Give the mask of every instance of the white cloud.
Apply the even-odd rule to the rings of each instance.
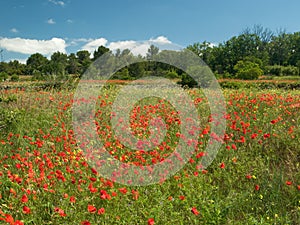
[[[10,31],[13,33],[18,33],[19,32],[16,28],[12,28]]]
[[[102,45],[107,47],[112,51],[119,49],[121,50],[128,49],[135,55],[139,55],[145,56],[151,44],[157,45],[162,50],[164,46],[168,46],[172,45],[172,42],[165,37],[164,36],[160,36],[156,38],[151,38],[148,40],[140,42],[139,41],[129,40],[113,42],[108,42],[106,39],[102,38],[90,40],[84,39],[81,41],[86,41],[87,43],[81,48],[83,49],[92,52]],[[77,45],[80,39],[78,39],[75,41],[74,39],[71,43],[75,44],[76,43]]]
[[[93,41],[95,39],[80,38],[70,39],[66,38],[66,39],[68,42],[68,46],[77,46],[81,44],[79,43],[85,43]]]
[[[4,38],[0,39],[0,47],[5,49],[8,51],[20,53],[25,54],[29,54],[40,53],[45,55],[49,55],[57,51],[59,51],[65,53],[66,51],[67,44],[66,44],[65,40],[64,40],[60,38],[53,38],[49,40],[24,39],[22,38]]]
[[[65,2],[61,1],[53,0],[47,0],[50,2],[56,5],[65,6]]]
[[[47,20],[47,23],[50,24],[55,24],[56,22],[51,18]]]
[[[161,44],[171,44],[172,42],[167,39],[167,38],[163,36],[160,36],[154,39],[151,38],[149,41],[154,43]]]
[[[122,50],[127,49],[131,49],[135,47],[136,47],[137,43],[136,41],[128,40],[126,41],[111,42],[107,47],[109,48],[109,49],[113,51],[118,49]]]
[[[69,23],[73,23],[73,20],[69,19],[68,18],[66,22]]]
[[[98,38],[100,39],[91,40],[86,44],[82,47],[82,50],[86,50],[90,52],[92,52],[98,48],[98,47],[102,45],[104,46],[106,45],[108,41],[104,38]]]

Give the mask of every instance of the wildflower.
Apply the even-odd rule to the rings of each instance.
[[[124,186],[124,188],[119,188],[119,191],[124,194],[128,193],[127,192],[127,190]]]
[[[225,168],[225,163],[223,161],[220,165],[220,168],[223,169]]]
[[[65,217],[66,215],[63,209],[61,209],[57,207],[55,207],[54,211],[58,213],[60,213],[58,214],[62,217]]]
[[[292,185],[292,182],[290,181],[286,181],[286,185],[288,185],[288,186]]]
[[[148,225],[154,225],[155,223],[155,222],[154,218],[149,218],[148,221]]]
[[[28,198],[26,194],[24,194],[21,199],[22,203],[27,203],[28,202]]]
[[[97,209],[96,207],[92,205],[88,205],[88,210],[90,213],[94,213],[98,210]]]
[[[98,214],[100,215],[105,213],[105,209],[103,207],[98,210]]]
[[[76,198],[73,196],[70,197],[70,202],[73,203],[77,202],[76,201]]]
[[[31,211],[29,207],[25,206],[23,208],[23,213],[25,214],[29,214]]]
[[[185,198],[185,196],[181,196],[183,195],[179,196],[180,201],[181,200],[184,200]]]
[[[191,211],[194,215],[198,215],[199,214],[198,210],[194,207],[192,207]]]
[[[231,147],[233,150],[237,150],[237,148],[235,144],[232,144]]]

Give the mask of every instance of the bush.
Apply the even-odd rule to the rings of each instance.
[[[177,83],[184,87],[185,86],[190,87],[188,88],[196,87],[198,85],[196,81],[190,76],[189,75],[184,73],[183,75],[182,73],[182,77],[180,82]]]
[[[250,61],[246,61],[240,60],[242,61],[238,61],[236,65],[234,67],[235,72],[236,70],[235,78],[239,79],[250,80],[258,79],[259,76],[263,75],[263,71],[258,64]]]
[[[299,75],[299,68],[294,66],[285,66],[276,65],[272,66],[268,66],[267,69],[268,73],[275,76],[295,76]]]
[[[0,82],[3,81],[7,80],[9,76],[8,75],[6,72],[1,72],[0,75]]]
[[[282,67],[282,75],[286,76],[290,75],[295,76],[299,75],[299,68],[298,68],[294,66],[285,66],[287,67]]]
[[[275,76],[281,76],[282,74],[282,66],[276,65],[272,66],[267,66],[267,73]]]
[[[171,71],[167,71],[167,74],[166,72],[165,77],[171,79],[175,79],[179,77],[176,71],[172,70]]]
[[[19,76],[15,74],[14,74],[10,77],[10,81],[16,82],[14,81],[19,81]]]

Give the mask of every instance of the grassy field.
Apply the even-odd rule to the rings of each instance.
[[[95,169],[90,167],[82,149],[85,141],[76,139],[72,125],[72,109],[74,93],[70,91],[36,91],[11,89],[0,91],[0,224],[146,224],[265,224],[300,224],[300,129],[298,125],[300,121],[300,91],[242,89],[238,90],[223,90],[226,101],[226,134],[220,141],[222,145],[213,163],[207,168],[201,168],[201,160],[205,155],[212,124],[210,112],[205,96],[199,89],[186,90],[193,100],[199,114],[201,127],[196,128],[199,132],[197,140],[193,140],[194,152],[192,156],[182,169],[168,179],[149,186],[138,186],[122,185],[101,177]],[[130,125],[137,137],[149,137],[149,121],[156,115],[164,119],[168,129],[165,139],[152,151],[132,151],[115,138],[110,122],[112,106],[119,87],[113,85],[94,96],[97,100],[95,119],[99,138],[113,157],[123,162],[140,166],[162,161],[172,153],[181,137],[178,115],[175,109],[168,103],[152,98],[137,103],[130,118]]]

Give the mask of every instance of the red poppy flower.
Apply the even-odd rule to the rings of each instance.
[[[198,210],[194,207],[192,207],[191,211],[194,215],[198,215],[199,214]]]
[[[124,194],[128,193],[127,192],[127,190],[124,186],[124,188],[119,188],[119,191]]]
[[[73,196],[70,197],[70,202],[73,203],[77,202],[76,201],[76,198]]]
[[[206,170],[202,170],[202,174],[207,174],[209,172]]]
[[[27,203],[28,202],[28,198],[26,194],[24,194],[21,199],[22,203]]]
[[[63,209],[61,209],[57,207],[55,207],[54,211],[58,213],[60,213],[58,214],[62,217],[65,217],[66,215]]]
[[[23,208],[23,213],[25,214],[29,214],[31,211],[29,207],[25,206]]]
[[[260,186],[259,185],[255,185],[255,189],[256,191],[260,190]]]
[[[154,218],[149,218],[148,221],[148,225],[154,225],[155,223],[155,222]]]
[[[100,215],[105,213],[105,209],[104,208],[100,208],[98,211],[99,216]]]
[[[288,185],[288,186],[292,185],[292,182],[290,181],[286,181],[286,185]]]
[[[225,168],[225,163],[223,161],[220,165],[220,168],[223,169]]]
[[[89,221],[85,220],[86,221],[82,221],[81,224],[82,225],[91,225],[91,223]]]
[[[179,196],[180,201],[181,200],[184,200],[185,198],[185,196],[181,196],[183,195]]]
[[[98,210],[97,209],[96,207],[92,205],[88,205],[88,210],[90,213],[94,213]]]
[[[249,174],[247,175],[246,176],[247,179],[251,179],[253,177]]]
[[[237,148],[235,144],[232,144],[231,146],[233,150],[237,150]]]

